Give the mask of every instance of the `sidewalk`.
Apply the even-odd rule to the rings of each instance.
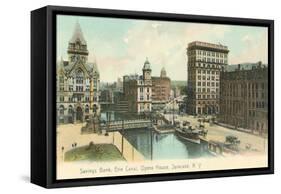
[[[240,128],[241,127],[235,128],[235,126],[223,123],[218,122],[214,122],[215,125],[216,123],[216,125],[228,128],[234,130],[247,133],[261,137],[266,137],[266,135],[264,134],[261,135],[257,132],[250,129]]]

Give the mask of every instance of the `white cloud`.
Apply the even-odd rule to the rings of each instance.
[[[133,73],[140,73],[144,62],[147,56],[151,63],[152,69],[152,73],[155,77],[159,75],[162,67],[165,66],[168,75],[175,80],[186,80],[187,74],[187,65],[186,48],[188,43],[195,40],[210,41],[210,37],[214,38],[222,38],[228,29],[228,26],[214,25],[193,24],[179,23],[172,23],[168,22],[162,23],[153,23],[145,21],[139,21],[135,27],[129,30],[123,39],[124,44],[126,44],[126,53],[124,57],[102,57],[98,60],[106,70],[106,74],[103,75],[104,79],[109,80],[116,79],[116,76],[112,77],[114,75],[121,75]],[[111,72],[108,71],[115,71]]]
[[[98,64],[100,71],[102,80],[107,81],[116,81],[117,78],[127,74],[131,74],[136,73],[141,74],[143,64],[147,56],[151,64],[153,76],[158,76],[163,66],[166,68],[168,76],[174,80],[186,80],[187,74],[187,62],[186,49],[188,43],[196,40],[216,43],[227,44],[223,41],[228,39],[231,37],[225,37],[227,33],[231,30],[233,26],[223,25],[211,25],[190,23],[190,24],[183,23],[167,22],[135,21],[138,23],[131,28],[120,38],[121,44],[124,44],[125,50],[122,55],[116,54],[120,45],[116,46],[111,45],[111,42],[104,43],[103,47],[101,49],[97,44],[95,50],[102,49],[107,49],[105,54],[97,54]],[[258,59],[263,61],[268,58],[265,55],[267,48],[265,45],[267,45],[266,35],[261,35],[260,41],[256,41],[250,34],[246,34],[241,40],[241,44],[245,45],[237,55],[235,55],[230,52],[230,62],[239,63],[248,61],[252,62]]]
[[[232,55],[230,52],[230,63],[235,64],[249,62],[254,62],[261,61],[264,63],[268,63],[268,46],[267,31],[262,32],[258,37],[254,37],[249,34],[245,35],[241,40],[241,44],[245,45],[241,47],[241,52],[236,54],[237,55]]]

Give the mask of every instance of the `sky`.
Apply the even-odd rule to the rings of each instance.
[[[230,51],[228,57],[229,64],[234,64],[250,62],[254,63],[259,61],[268,64],[268,55],[267,51],[268,47],[268,32],[266,27],[258,27],[231,25],[221,25],[197,23],[159,21],[147,20],[120,19],[114,18],[75,16],[57,15],[57,60],[62,58],[67,61],[67,49],[68,43],[73,34],[76,22],[79,22],[85,39],[86,40],[89,53],[88,62],[95,62],[96,60],[100,74],[100,80],[103,82],[111,82],[116,81],[118,77],[129,74],[141,74],[143,65],[147,57],[151,64],[152,72],[152,76],[159,76],[163,66],[166,70],[168,76],[173,80],[186,80],[187,76],[187,60],[186,49],[189,42],[196,41],[201,41],[213,43],[219,43],[227,46]]]

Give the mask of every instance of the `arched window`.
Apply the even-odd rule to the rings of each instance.
[[[79,68],[76,72],[76,84],[83,84],[84,75],[82,70],[80,69]]]
[[[78,40],[77,39],[76,44],[75,46],[77,50],[80,49],[80,41]]]
[[[85,113],[89,113],[89,106],[87,104],[85,107]]]
[[[64,106],[62,105],[60,105],[59,110],[60,115],[64,115]]]
[[[72,114],[73,113],[73,109],[72,105],[69,105],[68,110],[68,114]]]
[[[84,74],[82,70],[80,69],[79,68],[76,72],[76,91],[84,92],[83,91],[83,86]]]
[[[94,104],[93,107],[93,111],[95,114],[98,108],[96,104]]]

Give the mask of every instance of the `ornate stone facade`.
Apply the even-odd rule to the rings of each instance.
[[[100,107],[99,104],[99,95],[100,75],[96,63],[88,63],[88,52],[86,40],[85,40],[81,29],[79,23],[76,23],[75,29],[73,35],[68,44],[68,60],[61,59],[57,64],[57,76],[56,74],[57,82],[56,80],[57,86],[56,85],[57,93],[57,123],[70,123],[83,122],[92,114],[99,114]]]
[[[128,103],[128,112],[136,113],[151,112],[152,106],[152,81],[150,63],[147,58],[142,69],[143,73],[141,76],[137,75],[127,75],[123,77],[123,87],[124,97],[125,99]]]
[[[189,114],[195,115],[208,114],[219,114],[220,74],[228,64],[228,54],[229,50],[226,46],[219,44],[214,44],[196,41],[195,41],[188,44],[187,52],[188,62],[188,78],[187,89],[188,93],[187,112]]]
[[[218,118],[219,122],[231,125],[236,128],[242,128],[249,129],[256,132],[263,133],[267,133],[268,127],[268,69],[266,65],[261,64],[261,62],[255,64],[231,65],[232,69],[228,69],[224,72],[222,72],[221,79],[221,87],[220,114]]]

